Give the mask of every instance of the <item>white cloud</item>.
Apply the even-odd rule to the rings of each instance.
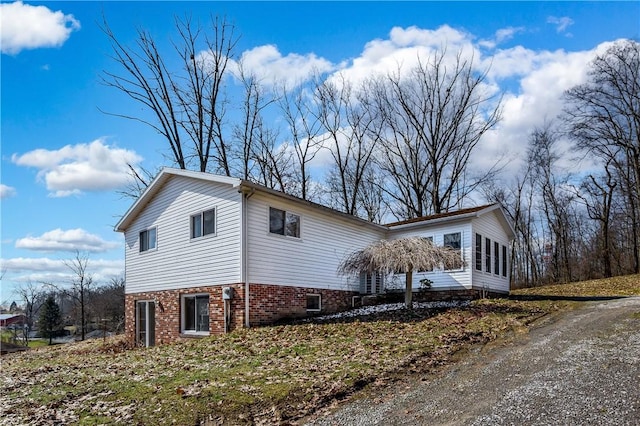
[[[283,84],[288,88],[293,88],[307,81],[316,73],[324,73],[332,71],[336,68],[331,62],[312,53],[303,55],[292,53],[283,56],[275,45],[263,45],[243,52],[239,62],[231,61],[230,68],[235,77],[239,77],[239,67],[242,66],[245,73],[253,75],[267,88]]]
[[[45,47],[60,47],[69,37],[71,32],[80,29],[80,22],[71,15],[66,15],[60,11],[55,12],[44,6],[36,6],[25,4],[20,1],[0,4],[0,26],[2,53],[9,54],[16,54],[25,49],[33,49]]]
[[[58,150],[37,149],[21,155],[13,154],[12,160],[15,164],[32,167],[39,169],[38,178],[44,180],[48,190],[52,191],[51,196],[62,197],[80,193],[84,191],[102,191],[111,190],[121,187],[129,181],[129,164],[135,167],[142,159],[133,151],[105,145],[102,138],[87,144],[68,145]]]
[[[16,192],[15,188],[8,186],[4,184],[0,184],[0,199],[3,199],[8,198],[13,196],[17,193]]]
[[[45,282],[60,285],[68,284],[74,278],[68,267],[64,263],[65,259],[52,259],[47,257],[39,258],[26,258],[21,257],[17,258],[0,259],[0,266],[7,275],[2,279],[12,283],[27,282]],[[118,260],[92,259],[90,258],[87,265],[87,270],[92,276],[95,284],[105,282],[112,277],[123,275],[124,271],[124,260]]]
[[[506,27],[496,31],[493,38],[486,40],[482,40],[478,42],[479,46],[485,47],[491,49],[495,48],[497,45],[509,40],[513,38],[516,34],[521,33],[525,31],[525,27]]]
[[[575,22],[571,18],[567,17],[560,17],[550,16],[547,18],[547,22],[556,26],[556,33],[563,33]],[[571,36],[571,33],[567,33],[568,36]]]
[[[103,252],[120,246],[120,243],[114,242],[109,242],[94,234],[89,233],[81,228],[68,230],[56,229],[45,233],[38,237],[26,237],[17,240],[15,246],[17,248],[46,252],[59,251]]]
[[[480,58],[480,53],[478,49],[472,42],[472,37],[467,33],[445,25],[434,30],[422,29],[414,26],[406,28],[395,27],[390,31],[388,39],[378,39],[368,42],[360,56],[354,59],[349,66],[343,68],[340,73],[348,80],[355,84],[359,83],[374,75],[385,74],[393,72],[407,72],[421,60],[431,57],[436,52],[441,52],[445,49],[445,61],[453,63],[459,53],[463,59]]]

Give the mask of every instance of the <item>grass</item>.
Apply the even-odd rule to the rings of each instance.
[[[566,297],[593,297],[626,296],[636,296],[640,295],[640,275],[629,275],[610,278],[585,281],[581,282],[537,287],[512,291],[511,293],[517,295],[563,296]]]
[[[2,358],[0,416],[7,424],[52,423],[91,425],[98,424],[220,424],[272,424],[295,423],[305,416],[361,389],[382,386],[411,374],[427,374],[452,360],[461,349],[526,331],[536,319],[553,312],[574,307],[576,302],[554,301],[518,301],[502,299],[477,300],[464,308],[386,312],[356,319],[344,319],[326,323],[310,323],[239,330],[229,334],[145,349],[129,349],[122,337],[43,348]],[[601,294],[626,291],[630,294],[640,294],[639,276],[617,279],[593,284],[582,283],[564,291],[576,296],[600,288]],[[540,294],[560,291],[547,287],[534,289]]]

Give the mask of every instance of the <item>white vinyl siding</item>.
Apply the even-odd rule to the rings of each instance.
[[[179,176],[172,176],[146,206],[127,229],[125,234],[126,252],[126,293],[134,293],[236,283],[241,282],[241,194],[229,184],[218,183]],[[215,205],[216,234],[205,238],[191,239],[191,218],[194,213],[211,210]],[[139,253],[139,232],[152,227],[157,227],[157,249],[151,252]]]
[[[471,288],[472,252],[471,240],[472,241],[471,225],[469,221],[462,221],[458,222],[419,227],[412,227],[408,229],[404,229],[392,230],[389,235],[389,239],[395,239],[416,236],[432,238],[433,243],[438,246],[445,246],[445,235],[449,235],[448,241],[451,241],[451,234],[460,233],[461,254],[465,264],[461,269],[449,271],[445,271],[439,268],[435,269],[434,271],[414,272],[412,285],[414,289],[420,289],[420,280],[424,279],[428,279],[432,282],[431,288],[435,290],[454,289],[462,290]],[[390,286],[404,288],[405,274],[397,274],[389,278],[387,282]]]
[[[482,238],[482,271],[473,269],[473,279],[474,287],[480,289],[486,288],[494,291],[505,292],[509,292],[509,278],[508,273],[502,275],[503,261],[503,251],[502,247],[508,247],[509,240],[505,230],[496,215],[496,211],[492,211],[473,219],[472,224],[474,233],[480,234]],[[490,239],[490,256],[487,258],[487,248],[486,239]],[[496,244],[501,248],[497,253],[495,252]],[[500,266],[499,270],[495,270],[495,266]],[[487,262],[490,270],[491,271],[487,271]],[[498,263],[496,260],[496,254],[498,257]]]
[[[296,286],[323,289],[359,291],[359,277],[341,276],[337,272],[340,262],[352,252],[384,237],[384,229],[378,230],[366,224],[339,217],[314,207],[270,196],[257,192],[248,200],[248,264],[249,282],[257,283]],[[300,219],[300,238],[290,238],[272,234],[269,229],[270,207],[295,213]]]

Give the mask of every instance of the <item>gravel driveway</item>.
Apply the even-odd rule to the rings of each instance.
[[[461,361],[447,368],[435,377],[417,377],[368,397],[346,403],[329,415],[310,421],[310,425],[580,425],[640,425],[640,296],[623,299],[586,303],[579,309],[550,318],[527,334],[503,345],[488,345],[469,354]]]

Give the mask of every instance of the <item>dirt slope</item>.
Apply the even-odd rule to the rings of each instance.
[[[589,302],[579,309],[548,320],[527,334],[503,346],[488,346],[468,355],[463,361],[451,366],[434,378],[415,378],[386,390],[377,396],[350,402],[328,415],[308,422],[313,425],[533,425],[640,425],[640,296],[609,301]]]

